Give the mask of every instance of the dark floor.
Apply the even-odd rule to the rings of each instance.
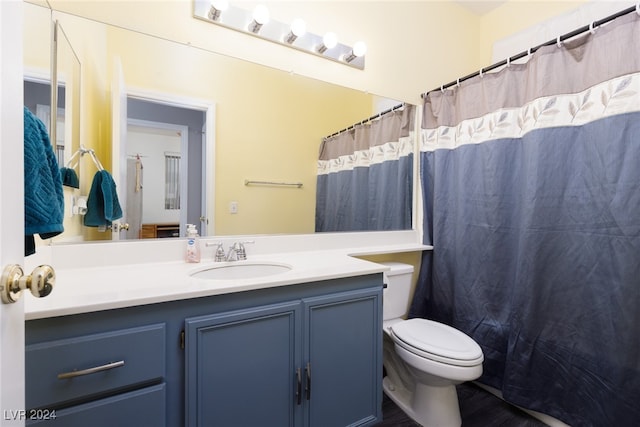
[[[465,383],[457,386],[462,422],[462,427],[545,427],[545,424],[513,406],[508,404],[480,387],[471,383]],[[407,416],[385,395],[383,401],[383,422],[375,427],[418,427],[420,426]]]

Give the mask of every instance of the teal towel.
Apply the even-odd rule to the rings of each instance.
[[[63,232],[64,206],[64,200],[61,177],[56,157],[45,126],[28,108],[24,107],[24,191],[25,223],[25,256],[35,253],[34,235],[38,234],[44,239],[51,238]]]
[[[77,175],[74,169],[66,167],[60,168],[60,172],[62,179],[62,185],[78,189],[79,187],[79,180]]]
[[[113,221],[122,217],[123,214],[119,202],[116,190],[116,185],[111,175],[105,169],[97,172],[94,176],[92,184],[87,201],[87,211],[84,217],[84,225],[92,227],[106,226],[110,226]]]

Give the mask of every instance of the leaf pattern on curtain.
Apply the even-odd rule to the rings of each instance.
[[[422,141],[422,152],[440,148],[453,149],[466,144],[474,144],[494,139],[520,137],[531,131],[555,126],[574,125],[579,126],[594,120],[640,109],[640,73],[636,73],[599,84],[580,93],[536,99],[521,108],[499,110],[474,119],[466,120],[455,126],[444,126],[424,131]],[[601,100],[597,104],[593,98]]]

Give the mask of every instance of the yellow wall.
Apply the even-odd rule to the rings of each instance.
[[[215,159],[215,235],[239,234],[314,233],[316,164],[321,138],[372,114],[373,103],[371,95],[258,65],[109,26],[108,32],[108,63],[118,56],[122,64],[125,83],[130,88],[206,100],[215,103],[216,114]],[[303,182],[303,188],[249,187],[244,185],[245,179],[296,182]],[[238,201],[238,214],[230,214],[228,207],[231,201]]]

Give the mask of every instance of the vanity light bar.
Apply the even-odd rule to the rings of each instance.
[[[223,10],[212,8],[212,0],[194,0],[194,7],[193,16],[198,19],[251,35],[308,53],[328,59],[359,69],[364,69],[365,63],[364,51],[359,56],[353,53],[359,53],[356,46],[352,47],[336,42],[333,47],[327,46],[326,39],[318,35],[304,31],[299,35],[297,30],[293,30],[291,25],[269,19],[265,22],[257,25],[253,11],[231,6]]]

